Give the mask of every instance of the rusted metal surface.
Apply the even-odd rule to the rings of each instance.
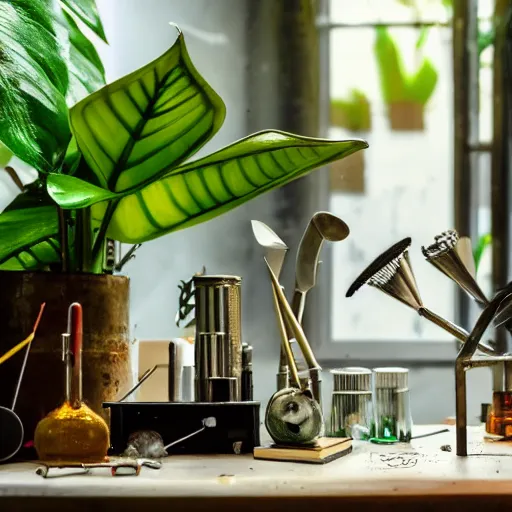
[[[25,427],[25,441],[31,440],[38,421],[63,402],[65,391],[64,367],[61,357],[62,348],[60,334],[67,330],[67,307],[74,301],[80,302],[84,308],[83,331],[83,399],[90,407],[108,421],[108,412],[101,407],[102,402],[116,400],[122,390],[127,389],[131,383],[129,324],[129,281],[127,277],[106,275],[73,275],[46,273],[12,272],[0,272],[0,354],[6,351],[29,334],[41,303],[46,302],[45,311],[30,353],[16,409]],[[0,367],[0,405],[10,406],[23,355],[22,351]]]

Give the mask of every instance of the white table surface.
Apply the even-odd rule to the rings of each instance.
[[[43,478],[35,474],[37,463],[15,463],[0,466],[0,496],[67,497],[200,497],[350,496],[427,494],[431,495],[478,494],[512,494],[512,446],[507,443],[482,442],[482,429],[471,428],[469,434],[469,457],[463,458],[455,456],[455,434],[452,426],[450,432],[412,441],[410,445],[402,444],[387,446],[355,441],[353,452],[349,455],[325,465],[303,464],[254,460],[251,455],[185,456],[168,456],[160,470],[143,468],[139,476],[112,477],[108,469],[93,470],[88,474]],[[415,434],[446,428],[442,426],[416,427]],[[449,444],[453,452],[442,451],[441,446]]]

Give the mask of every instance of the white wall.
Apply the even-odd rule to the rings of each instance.
[[[243,300],[244,340],[254,345],[256,398],[265,402],[274,390],[275,376],[278,347],[270,301],[271,295],[261,253],[253,239],[250,229],[250,219],[255,218],[272,224],[273,195],[267,195],[212,221],[144,244],[126,270],[131,279],[131,309],[132,335],[139,339],[168,339],[181,334],[174,322],[179,293],[177,286],[181,279],[187,280],[205,264],[209,273],[222,273],[240,275],[243,279]],[[179,0],[147,0],[143,3],[138,0],[100,0],[99,5],[111,47],[101,49],[109,80],[117,78],[144,64],[166,50],[174,42],[176,31],[167,25],[170,20],[176,23],[184,30],[187,47],[196,67],[223,99],[227,107],[226,121],[218,134],[197,156],[213,151],[246,135],[245,34],[245,2],[241,0],[197,0],[184,2]]]

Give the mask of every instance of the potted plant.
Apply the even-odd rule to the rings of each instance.
[[[23,62],[26,68],[10,83],[0,66],[0,109],[13,111],[20,115],[0,120],[0,141],[14,154],[38,170],[38,180],[26,188],[0,216],[0,323],[3,329],[0,353],[14,343],[33,321],[34,311],[43,300],[48,303],[27,370],[25,384],[18,403],[29,434],[34,421],[58,403],[60,392],[60,333],[65,328],[64,305],[76,299],[84,305],[84,344],[83,353],[84,395],[94,410],[100,411],[102,401],[114,399],[129,376],[128,323],[128,279],[112,275],[108,240],[136,245],[205,221],[226,212],[267,191],[286,184],[318,167],[368,147],[363,140],[336,141],[316,139],[270,130],[250,135],[208,156],[193,161],[189,158],[217,133],[225,117],[225,104],[194,67],[186,50],[183,34],[178,30],[178,38],[171,48],[153,62],[89,95],[70,108],[66,107],[67,79],[72,71],[72,61],[52,71],[42,65],[59,58],[59,50],[47,45],[44,61],[38,53]],[[21,16],[12,40],[0,33],[1,48],[15,43],[28,53],[32,38],[55,40],[54,19],[38,9],[44,3],[50,12],[50,0],[39,3],[36,9],[29,0],[6,3]],[[62,2],[76,14],[94,5],[90,0]],[[2,368],[2,382],[14,382],[15,366],[6,371]],[[0,388],[0,403],[9,401],[10,385]],[[95,10],[89,10],[96,31],[101,26]],[[13,68],[21,67],[20,56],[12,54]]]
[[[367,96],[363,91],[356,89],[352,89],[346,98],[338,98],[331,100],[330,116],[331,126],[341,128],[353,132],[362,133],[368,133],[371,129],[371,112],[370,103]],[[365,189],[364,171],[365,165],[363,152],[357,152],[346,159],[334,162],[330,166],[330,189],[334,192],[342,192],[363,193]]]
[[[402,57],[395,41],[388,31],[386,27],[376,27],[375,51],[383,99],[387,107],[391,129],[401,131],[420,131],[424,129],[424,110],[437,85],[438,74],[430,59],[424,58],[420,66],[413,74],[409,74],[405,71]],[[420,47],[424,40],[424,33],[419,42]]]

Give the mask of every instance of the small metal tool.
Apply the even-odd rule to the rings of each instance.
[[[349,228],[345,222],[333,214],[326,212],[317,212],[312,217],[301,239],[297,255],[295,288],[292,301],[292,310],[299,323],[303,324],[302,321],[306,297],[307,292],[315,286],[319,261],[320,251],[325,240],[332,242],[341,241],[348,237],[350,232]]]
[[[31,334],[23,342],[19,344],[1,358],[5,361],[13,355],[21,348],[26,345],[25,353],[19,375],[12,403],[11,408],[0,406],[0,462],[6,461],[13,457],[17,454],[23,443],[24,433],[24,428],[19,416],[15,413],[15,409],[19,392],[23,378],[32,342],[34,338],[46,304],[42,303],[40,310]]]
[[[356,279],[347,291],[346,296],[350,297],[365,284],[377,288],[415,310],[418,314],[447,331],[462,343],[466,341],[469,333],[460,327],[450,322],[431,311],[423,305],[409,259],[408,250],[411,244],[411,238],[408,237],[395,244],[372,262]],[[480,343],[478,349],[487,354],[495,355],[494,349],[484,343]]]
[[[488,300],[476,281],[474,274],[474,259],[472,267],[467,252],[467,241],[460,241],[458,233],[454,230],[449,230],[442,233],[434,238],[435,242],[427,247],[422,247],[422,252],[428,262],[433,265],[444,274],[454,281],[472,297],[478,303],[483,306],[488,305]]]
[[[285,332],[282,336],[282,345],[287,361],[290,372],[290,387],[279,390],[270,398],[266,411],[265,424],[270,435],[277,444],[307,444],[314,443],[324,432],[324,422],[320,403],[321,391],[321,369],[310,347],[302,328],[295,317],[280,285],[268,262],[265,260],[267,264],[272,283],[272,288],[277,319],[281,330],[287,331],[283,325],[288,324],[288,329],[295,337],[309,368],[311,383],[311,389],[299,375],[289,340]]]
[[[434,236],[435,243],[427,247],[422,247],[422,252],[426,259],[439,270],[457,284],[482,307],[486,307],[490,303],[476,281],[476,270],[471,245],[471,240],[467,237],[459,237],[457,231],[453,230],[448,230],[435,237]],[[505,319],[509,319],[509,312],[505,301],[495,318],[494,322],[495,328],[504,325],[507,330],[512,333],[512,325],[507,323]]]
[[[313,398],[321,405],[321,368],[317,361],[309,343],[303,330],[296,318],[275,275],[267,262],[267,265],[271,279],[274,291],[277,297],[277,303],[279,308],[277,312],[278,316],[281,315],[285,323],[299,346],[308,368],[309,374],[311,381]],[[285,348],[291,373],[294,373],[293,384],[300,388],[300,384],[295,381],[295,373],[297,373],[296,363],[294,358],[291,354],[291,347],[289,341],[285,344]]]
[[[36,469],[36,474],[44,478],[48,478],[50,470],[61,469],[82,469],[84,474],[89,473],[91,469],[102,468],[110,468],[112,476],[125,476],[132,475],[139,476],[142,466],[145,466],[154,469],[160,469],[162,464],[159,462],[154,460],[141,458],[136,460],[126,459],[119,461],[89,464],[85,463],[67,464],[60,464],[50,465],[46,464],[42,465]],[[57,475],[55,477],[60,476],[64,476],[63,474]]]
[[[254,235],[258,244],[265,248],[265,252],[264,256],[277,279],[279,281],[281,271],[288,248],[288,247],[272,229],[262,222],[253,220],[251,222]],[[287,326],[284,323],[279,326],[279,333],[282,339],[280,354],[279,366],[277,374],[277,390],[283,389],[289,387],[289,369],[286,354],[284,350],[284,344],[288,342]]]

